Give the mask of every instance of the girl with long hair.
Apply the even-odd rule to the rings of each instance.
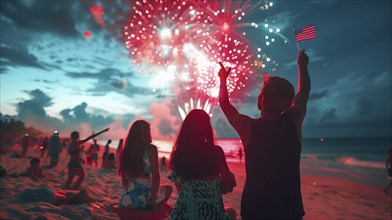
[[[235,178],[230,171],[226,161],[224,153],[221,147],[214,144],[213,131],[210,121],[210,117],[204,110],[195,109],[190,112],[184,120],[171,154],[170,166],[172,171],[169,177],[176,185],[179,195],[174,209],[171,215],[171,219],[235,219],[236,215],[235,210],[230,207],[225,210],[222,198],[223,193],[231,192],[235,184]]]
[[[119,158],[119,174],[122,178],[123,192],[119,204],[119,208],[136,209],[155,209],[163,205],[165,205],[172,192],[172,187],[169,185],[160,185],[160,177],[158,165],[158,156],[157,147],[151,144],[152,140],[151,136],[149,123],[143,120],[138,120],[133,123],[125,140],[124,147],[120,153]]]

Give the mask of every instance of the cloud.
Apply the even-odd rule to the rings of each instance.
[[[376,73],[372,72],[367,74],[353,73],[347,75],[340,79],[333,85],[328,88],[313,92],[313,97],[308,104],[308,108],[307,115],[304,122],[304,135],[312,133],[315,128],[321,130],[324,128],[331,133],[336,133],[342,136],[355,136],[359,134],[370,135],[388,136],[391,132],[391,89],[391,76],[389,72]],[[347,128],[338,133],[331,130],[333,128]],[[365,129],[367,132],[363,132]]]
[[[90,89],[86,92],[91,93],[88,95],[100,96],[104,96],[107,92],[111,92],[113,91],[131,97],[137,94],[149,95],[153,94],[152,90],[148,88],[133,85],[130,80],[134,76],[134,72],[126,73],[114,68],[105,68],[95,72],[69,72],[65,74],[71,78],[78,79],[84,78],[89,79],[93,79],[97,80],[93,88]]]
[[[63,118],[65,125],[68,126],[73,124],[77,124],[86,123],[91,126],[91,129],[101,129],[101,128],[106,126],[114,121],[114,118],[110,116],[106,117],[102,115],[98,114],[98,115],[88,113],[87,110],[87,103],[83,102],[82,103],[78,105],[71,109],[65,109],[60,112],[60,114]]]
[[[292,22],[301,15],[299,14],[301,13],[295,13],[291,11],[282,11],[284,12],[280,12],[269,17],[268,20],[274,20],[278,25],[281,29],[292,27]]]
[[[159,103],[151,103],[150,110],[153,116],[151,122],[151,130],[153,138],[158,139],[175,139],[180,126],[179,115],[175,115],[175,112],[172,110],[177,111],[173,106],[171,99],[165,99]]]
[[[29,115],[34,115],[38,117],[39,118],[43,118],[46,116],[46,112],[44,108],[49,106],[52,104],[51,101],[52,99],[47,95],[37,88],[36,90],[28,91],[26,92],[31,96],[31,100],[27,100],[17,103],[17,108],[18,116],[23,119],[25,119],[29,117]]]
[[[228,138],[239,137],[235,130],[234,129],[229,123],[227,119],[224,115],[219,115],[215,114],[212,122],[212,125],[214,129],[216,138]]]
[[[55,84],[59,82],[58,80],[52,80],[40,79],[36,79],[32,81],[37,82],[42,82],[48,84]]]
[[[325,59],[325,57],[320,55],[318,55],[318,51],[316,49],[312,48],[307,48],[305,52],[306,52],[309,58],[309,63],[314,63],[322,61],[326,60]],[[289,70],[297,67],[296,60],[283,64],[286,70]]]
[[[134,114],[124,114],[126,115],[121,115],[121,124],[123,128],[128,129],[130,126],[129,127],[130,123],[131,122],[136,118],[136,115]]]
[[[34,115],[38,117],[38,118],[42,118],[46,116],[46,112],[42,106],[38,101],[33,99],[34,100],[28,100],[18,103],[17,104],[17,108],[18,116],[24,120],[26,120],[30,115]]]
[[[52,99],[46,94],[40,90],[36,89],[31,91],[25,91],[30,95],[31,99],[22,101],[16,104],[17,110],[18,118],[25,122],[29,126],[33,126],[43,131],[51,131],[60,127],[62,123],[61,120],[48,116],[46,112],[45,107],[52,106]]]
[[[106,133],[105,134],[107,137],[108,140],[109,138],[113,140],[125,139],[128,133],[128,129],[129,129],[131,123],[134,121],[135,117],[131,117],[133,118],[130,120],[125,120],[123,116],[116,118],[112,123],[105,126],[110,128],[110,130]],[[124,126],[124,123],[126,123],[126,126]]]
[[[66,75],[72,78],[78,79],[79,78],[88,78],[102,80],[109,80],[113,78],[122,77],[126,76],[125,75],[124,73],[117,69],[111,68],[105,68],[95,72],[67,72]]]
[[[24,1],[1,1],[1,15],[5,18],[1,20],[3,25],[17,27],[22,30],[36,33],[47,32],[53,33],[63,37],[71,37],[80,36],[75,26],[75,22],[69,13],[72,9],[73,2],[69,1],[54,1],[49,4],[45,1],[33,1],[28,4]]]
[[[309,101],[314,100],[322,99],[323,98],[327,96],[328,94],[328,90],[324,89],[326,90],[323,90],[319,92],[315,91],[317,92],[311,92],[309,96]]]
[[[46,68],[40,64],[36,56],[30,53],[29,52],[26,47],[18,46],[11,47],[5,46],[1,46],[0,50],[1,50],[0,62],[1,66],[2,66],[6,69],[7,66],[18,67],[32,67],[36,68],[43,69],[45,70]]]
[[[362,115],[367,114],[370,112],[372,112],[372,108],[373,108],[375,104],[374,101],[372,101],[366,98],[360,98],[356,100],[354,105],[355,105],[356,112],[358,115]]]
[[[315,0],[317,1],[312,1],[309,3],[318,7],[323,6],[329,6],[335,3],[336,2],[338,2],[338,0]]]
[[[30,96],[30,99],[21,101],[16,104],[17,110],[18,118],[25,122],[27,126],[32,126],[46,132],[57,130],[62,130],[69,131],[76,130],[88,127],[90,131],[102,129],[115,121],[113,116],[105,116],[101,114],[92,114],[87,112],[87,103],[83,102],[75,107],[62,110],[59,114],[62,116],[63,120],[47,115],[45,108],[52,105],[52,98],[37,88],[36,90],[26,91]],[[134,115],[129,114],[124,116],[125,119],[130,119],[134,118]]]

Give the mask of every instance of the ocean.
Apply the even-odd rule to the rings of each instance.
[[[302,143],[301,164],[301,174],[324,175],[332,176],[383,187],[388,183],[387,172],[385,166],[385,161],[388,150],[392,148],[392,137],[383,137],[365,138],[359,137],[357,138],[304,138]],[[217,139],[216,144],[221,146],[225,152],[227,161],[230,162],[239,163],[238,151],[242,146],[240,139]],[[159,153],[159,157],[165,156],[169,158],[174,140],[158,140],[153,143],[158,147]]]

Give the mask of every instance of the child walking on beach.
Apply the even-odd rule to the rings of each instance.
[[[121,208],[132,209],[145,209],[149,208],[156,209],[166,204],[172,192],[172,187],[169,185],[160,185],[160,177],[158,163],[158,155],[157,146],[150,144],[152,142],[149,123],[143,120],[138,120],[133,123],[125,140],[124,147],[119,156],[119,168],[118,172],[122,178],[123,192],[118,206]]]
[[[298,72],[298,90],[296,94],[292,85],[288,80],[277,76],[264,76],[264,85],[258,97],[257,106],[261,112],[259,119],[253,119],[240,113],[229,101],[227,86],[227,81],[231,68],[226,70],[222,64],[219,72],[220,84],[219,102],[222,109],[229,122],[238,133],[244,146],[246,170],[246,178],[241,201],[241,216],[245,219],[301,219],[305,214],[301,195],[300,172],[300,160],[302,133],[302,125],[306,112],[306,107],[310,90],[310,79],[307,67],[309,59],[304,50],[301,50],[297,58]]]
[[[209,115],[204,110],[195,109],[190,112],[184,120],[171,154],[170,162],[170,166],[173,171],[168,178],[175,183],[179,194],[175,207],[170,217],[172,219],[236,219],[236,213],[234,209],[230,208],[225,209],[222,198],[223,193],[231,192],[236,185],[234,175],[232,175],[227,165],[224,153],[221,147],[214,144],[213,133]]]
[[[71,136],[72,141],[70,144],[68,148],[68,152],[70,155],[70,160],[68,164],[68,176],[65,185],[64,189],[70,189],[71,184],[75,175],[78,175],[79,177],[73,188],[77,190],[80,186],[83,180],[85,175],[84,170],[80,162],[80,145],[97,136],[109,130],[109,128],[107,128],[82,140],[79,139],[79,133],[76,131],[72,131]]]

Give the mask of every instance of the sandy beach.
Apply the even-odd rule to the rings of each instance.
[[[40,202],[32,203],[15,198],[25,189],[45,186],[54,190],[63,188],[67,174],[68,155],[63,150],[58,166],[51,169],[43,169],[46,177],[41,179],[38,183],[27,177],[2,177],[0,183],[0,219],[120,219],[117,215],[111,211],[111,207],[118,203],[122,191],[121,180],[116,170],[107,170],[90,166],[84,166],[86,174],[82,187],[87,189],[91,196],[95,198],[96,202],[87,204],[55,206],[47,203]],[[385,194],[382,187],[324,175],[315,175],[303,174],[301,179],[302,183],[302,192],[306,214],[304,219],[392,219],[392,197]],[[229,163],[229,167],[236,177],[237,185],[233,192],[223,196],[225,205],[233,207],[239,215],[242,190],[245,180],[245,167],[243,163]],[[28,165],[31,157],[39,157],[39,152],[29,148],[26,158],[11,158],[9,153],[1,156],[1,163],[7,170],[8,174],[24,172]],[[174,185],[167,178],[169,171],[161,172],[161,183]],[[169,201],[169,205],[174,206],[178,195],[175,189]],[[49,164],[49,158],[41,158],[41,167]]]

